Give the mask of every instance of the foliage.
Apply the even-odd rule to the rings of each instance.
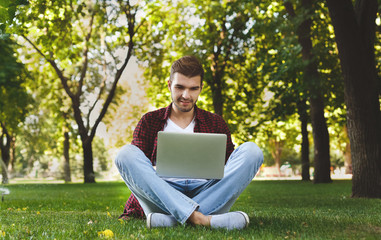
[[[265,59],[263,69],[271,75],[268,81],[268,90],[274,93],[274,97],[270,100],[268,113],[275,119],[281,119],[298,112],[298,104],[308,99],[310,95],[309,89],[306,84],[315,84],[303,81],[303,72],[306,62],[301,60],[301,48],[297,41],[296,28],[304,18],[306,14],[300,9],[296,7],[296,16],[292,18],[287,14],[283,8],[280,8],[271,26],[277,25],[271,28],[272,33],[268,34],[268,55],[263,54],[259,56]],[[322,91],[324,94],[325,105],[329,108],[334,111],[339,108],[343,109],[344,100],[342,78],[337,53],[332,26],[329,21],[329,17],[328,12],[323,3],[320,1],[314,4],[315,7],[311,17],[312,21],[311,33],[312,37],[314,55],[318,64],[319,75],[322,83]],[[276,5],[281,6],[281,1]],[[345,112],[340,117],[344,118]],[[297,5],[299,1],[295,1]]]
[[[300,158],[297,153],[300,152],[301,137],[299,133],[299,122],[295,120],[295,117],[292,117],[287,120],[282,121],[270,120],[264,122],[258,127],[258,131],[256,135],[256,139],[260,144],[260,149],[266,149],[266,153],[264,155],[264,162],[267,166],[271,166],[275,164],[274,160],[275,160],[274,154],[278,151],[280,151],[281,156],[281,162],[278,164],[281,165],[286,162],[292,163],[293,167],[300,166]]]
[[[124,56],[128,54],[131,28],[137,31],[134,37],[134,52],[144,70],[145,81],[139,81],[140,77],[125,72],[122,76],[114,97],[101,124],[106,124],[109,138],[106,147],[119,147],[131,140],[133,129],[140,117],[148,108],[147,98],[154,107],[164,107],[170,103],[170,94],[165,83],[169,76],[169,67],[173,61],[186,54],[193,54],[200,58],[206,71],[205,86],[198,102],[198,106],[207,110],[216,111],[215,101],[222,103],[222,115],[230,127],[236,145],[246,141],[255,141],[263,148],[267,164],[273,163],[274,140],[283,142],[282,161],[296,162],[300,152],[299,122],[297,113],[298,103],[307,99],[310,95],[302,74],[304,63],[300,61],[301,51],[295,30],[298,25],[308,13],[299,8],[301,1],[292,0],[298,17],[291,19],[284,8],[284,1],[201,1],[197,0],[175,1],[66,1],[29,1],[29,6],[21,7],[20,11],[4,7],[9,5],[12,1],[1,0],[0,4],[1,18],[5,23],[0,26],[5,31],[15,33],[19,44],[25,47],[19,56],[26,65],[33,80],[20,84],[34,97],[33,107],[25,121],[11,121],[22,128],[17,139],[18,170],[27,169],[26,174],[33,168],[33,161],[38,161],[41,167],[48,169],[53,161],[61,162],[63,149],[63,131],[70,131],[72,160],[74,164],[72,170],[76,172],[82,164],[78,157],[81,152],[80,128],[73,116],[75,113],[72,100],[65,90],[58,73],[62,73],[71,92],[79,98],[78,104],[84,128],[89,136],[103,105],[107,99],[106,93],[112,88],[113,77],[122,66]],[[332,158],[341,160],[348,139],[344,133],[346,109],[343,105],[343,89],[333,29],[329,18],[325,1],[315,1],[312,14],[312,39],[326,106],[325,113],[329,127]],[[380,65],[380,30],[376,34],[375,50],[376,64]],[[128,6],[120,3],[131,3],[130,13],[135,14],[134,27],[130,28],[126,14]],[[0,108],[13,101],[26,101],[14,92],[4,104],[0,101]],[[94,150],[95,158],[99,158],[104,153],[102,144],[97,143]],[[4,69],[18,68],[11,64],[1,64],[0,74],[4,74]],[[4,57],[14,55],[0,54],[1,63],[15,61]],[[149,85],[147,94],[137,93],[141,86],[144,90]],[[26,109],[8,108],[16,114]],[[10,112],[5,117],[16,119]],[[376,28],[381,29],[379,19]],[[140,85],[137,89],[131,82]],[[18,5],[25,1],[14,1]],[[19,36],[25,36],[30,42]],[[221,95],[216,97],[219,90]],[[129,83],[123,81],[128,78]]]
[[[316,109],[316,102],[312,99],[317,99],[321,91],[325,102],[332,101],[328,104],[332,110],[343,106],[342,82],[339,69],[338,58],[335,50],[334,35],[328,31],[333,28],[327,20],[328,13],[321,1],[310,3],[312,12],[302,6],[306,1],[273,1],[267,11],[272,18],[269,22],[267,31],[266,44],[267,54],[262,53],[257,57],[262,60],[264,72],[270,77],[264,79],[266,86],[266,91],[273,93],[273,97],[268,102],[268,108],[264,113],[264,121],[270,119],[282,122],[291,117],[296,120],[305,121],[310,120],[313,124],[315,133],[325,132],[315,128],[317,126],[323,126],[322,122],[317,124],[315,115],[307,117],[310,113],[309,109]],[[311,44],[312,54],[306,54],[306,43],[302,48],[303,39],[306,33],[308,36],[308,40]],[[318,148],[313,157],[319,157],[318,153],[326,153],[325,158],[329,162],[329,152]],[[317,79],[308,74],[312,63],[316,68]],[[284,143],[270,137],[270,141],[275,142],[278,147]],[[325,150],[329,148],[328,138],[323,141],[326,145]],[[320,142],[317,138],[321,134],[314,134],[314,140]],[[314,163],[319,163],[323,158],[316,158]],[[329,175],[329,166],[324,169]],[[307,59],[307,55],[313,56],[313,59]],[[296,139],[289,135],[286,139]],[[303,144],[309,140],[305,137]],[[317,148],[323,146],[316,144]],[[323,112],[319,111],[322,118]],[[311,19],[310,23],[305,19]],[[279,148],[278,153],[283,151]]]
[[[107,2],[89,1],[85,0],[75,2],[63,0],[51,2],[30,1],[30,6],[17,13],[17,22],[12,26],[12,30],[19,35],[50,65],[50,69],[58,78],[65,92],[66,97],[60,100],[70,99],[70,106],[82,144],[84,163],[84,174],[85,182],[94,182],[92,143],[97,129],[113,100],[118,82],[132,54],[134,44],[133,39],[137,28],[135,19],[139,6],[132,6],[129,1]],[[122,51],[126,49],[125,59],[121,61],[117,51]],[[68,116],[68,112],[64,110],[63,115]],[[67,121],[63,126],[67,127]]]
[[[205,83],[203,92],[198,102],[199,107],[214,111],[219,114],[223,114],[234,134],[241,135],[239,131],[245,123],[250,126],[252,123],[250,115],[254,112],[254,105],[262,103],[261,98],[261,90],[264,86],[260,84],[249,85],[249,81],[256,82],[260,80],[253,74],[255,63],[248,61],[255,59],[251,54],[254,44],[253,28],[256,13],[248,10],[252,8],[254,3],[243,1],[184,1],[171,4],[153,1],[146,5],[147,21],[142,25],[143,31],[148,33],[142,36],[137,43],[139,47],[136,53],[138,58],[146,69],[145,76],[150,82],[149,96],[158,96],[152,100],[156,107],[162,107],[170,103],[170,95],[166,88],[166,81],[169,76],[169,68],[172,62],[184,55],[191,54],[197,56],[205,67]],[[222,104],[223,111],[218,110],[218,104]]]
[[[53,173],[43,173],[50,170],[51,164],[58,164],[61,160],[63,153],[63,148],[62,144],[63,140],[62,129],[67,123],[63,116],[63,112],[69,109],[69,104],[63,100],[64,94],[59,81],[53,76],[48,64],[42,64],[41,58],[33,52],[24,50],[23,53],[23,58],[29,73],[31,79],[25,82],[25,86],[31,94],[34,100],[30,102],[30,109],[26,118],[20,127],[20,133],[16,136],[17,140],[16,147],[16,155],[17,161],[15,174],[23,176],[31,174],[34,165],[41,166],[40,172],[45,174],[39,176],[49,176]],[[60,169],[56,169],[54,173],[57,177],[61,177]],[[75,146],[72,146],[72,151],[78,154],[79,150],[75,151]],[[75,133],[72,128],[72,137]]]
[[[8,25],[12,22],[16,12],[17,8],[17,6],[26,4],[29,2],[26,0],[1,0],[0,3],[0,39],[3,40],[9,38],[9,34],[6,33],[7,24]]]
[[[95,170],[98,172],[106,171],[112,167],[110,165],[114,163],[107,160],[109,160],[108,150],[105,145],[103,139],[102,139],[99,137],[95,137],[94,140],[94,154]]]
[[[189,226],[170,228],[147,229],[145,221],[133,219],[126,221],[118,221],[117,217],[122,213],[124,201],[130,193],[123,182],[101,183],[94,185],[72,184],[9,184],[10,195],[5,196],[5,201],[0,203],[0,230],[5,233],[5,239],[45,238],[52,239],[101,239],[98,233],[103,232],[107,229],[112,231],[115,239],[250,239],[283,239],[287,238],[308,239],[377,239],[380,233],[381,222],[378,212],[381,203],[379,199],[350,199],[350,181],[337,181],[328,185],[315,185],[309,182],[289,181],[255,181],[243,192],[231,210],[239,210],[247,212],[250,218],[250,226],[240,231],[210,230],[206,228]]]
[[[28,109],[26,107],[31,98],[27,93],[25,87],[25,80],[27,77],[27,73],[25,72],[24,65],[20,63],[15,55],[15,43],[10,39],[0,40],[0,62],[2,63],[0,66],[0,115],[0,122],[6,125],[10,132],[14,132],[17,128],[19,122],[22,122]]]
[[[166,89],[166,80],[169,76],[170,63],[184,54],[193,54],[201,59],[206,71],[205,79],[206,85],[198,102],[199,106],[216,112],[216,102],[221,101],[223,105],[223,116],[228,124],[235,142],[239,144],[245,141],[255,141],[267,149],[271,140],[282,137],[275,132],[277,122],[284,125],[288,119],[296,124],[299,120],[297,115],[301,102],[306,102],[310,94],[302,73],[306,63],[301,60],[301,48],[297,39],[296,28],[308,13],[297,7],[297,17],[292,20],[285,10],[282,1],[263,1],[259,2],[239,1],[184,1],[171,4],[152,1],[145,6],[148,21],[142,26],[147,34],[139,38],[137,56],[146,68],[145,77],[150,81],[149,96],[158,96],[152,100],[156,107],[162,107],[170,102],[169,93]],[[312,37],[319,74],[323,83],[322,90],[328,111],[341,112],[339,124],[344,117],[342,80],[332,26],[329,21],[328,12],[322,0],[318,1],[312,14]],[[290,145],[289,149],[295,149],[296,144],[301,144],[296,133],[299,127],[295,127],[293,134],[286,137]],[[218,88],[222,89],[220,99],[216,99],[215,95]],[[296,6],[300,5],[300,1],[292,1]],[[304,110],[308,113],[308,104]],[[334,141],[338,141],[333,134]],[[217,79],[216,74],[222,77]],[[342,129],[343,125],[337,127]],[[271,152],[270,148],[265,150]]]
[[[0,37],[0,116],[0,127],[1,131],[0,140],[0,148],[1,156],[0,163],[2,171],[2,181],[4,184],[8,183],[8,167],[10,162],[13,162],[14,158],[14,154],[12,154],[13,146],[15,137],[18,132],[21,123],[23,122],[28,111],[31,98],[26,89],[25,84],[27,77],[27,73],[25,70],[24,65],[19,62],[15,54],[16,44],[8,37]]]

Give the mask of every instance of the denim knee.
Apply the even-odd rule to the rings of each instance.
[[[134,163],[135,162],[136,162],[132,156],[136,154],[133,154],[136,150],[137,147],[133,145],[127,144],[122,147],[118,153],[114,161],[114,162],[118,169],[121,169],[123,165],[124,166],[127,167]]]
[[[246,164],[249,166],[258,166],[262,165],[263,161],[263,154],[261,149],[253,142],[245,142],[239,147],[243,148],[242,150],[246,156],[245,158],[246,162],[245,164]]]

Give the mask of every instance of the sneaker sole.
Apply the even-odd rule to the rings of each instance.
[[[151,229],[151,218],[153,213],[149,213],[147,216],[147,228],[150,229]]]
[[[249,219],[248,215],[244,212],[240,211],[237,212],[240,213],[244,216],[244,217],[246,221],[246,226],[244,227],[248,227],[249,225]]]

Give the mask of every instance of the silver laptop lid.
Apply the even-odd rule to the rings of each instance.
[[[158,138],[156,170],[159,176],[164,177],[191,178],[219,179],[223,178],[225,161],[227,136],[225,134],[203,133],[186,133],[166,132],[160,131],[158,134]]]

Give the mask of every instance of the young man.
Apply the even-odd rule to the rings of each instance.
[[[242,192],[252,180],[263,162],[263,154],[255,143],[248,142],[243,144],[234,150],[234,146],[231,140],[230,132],[224,120],[218,115],[200,109],[195,105],[202,90],[204,71],[197,58],[190,56],[185,56],[174,62],[171,68],[170,78],[168,82],[168,88],[171,93],[172,102],[168,107],[144,114],[134,131],[132,145],[125,145],[120,151],[115,160],[116,165],[124,181],[133,194],[127,202],[125,211],[126,215],[140,216],[144,213],[147,218],[147,227],[170,227],[187,222],[191,224],[207,226],[213,228],[241,229],[247,226],[249,222],[249,216],[243,212],[229,212],[231,207]],[[167,179],[159,177],[156,173],[154,166],[156,162],[157,134],[160,131],[191,132],[222,133],[227,135],[226,160],[224,176],[221,180],[191,179]]]

